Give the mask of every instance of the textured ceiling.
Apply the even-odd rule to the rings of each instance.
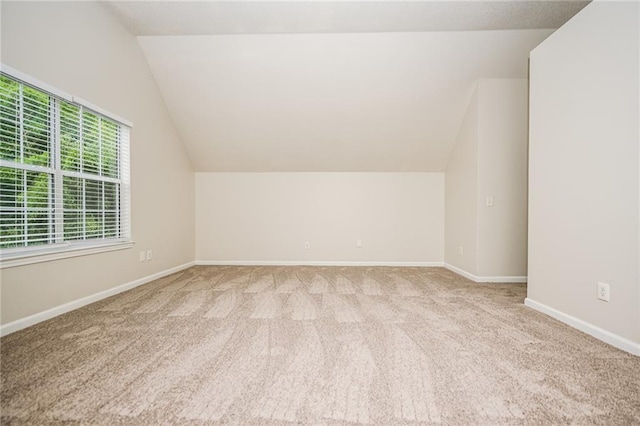
[[[455,31],[522,29],[557,29],[586,5],[589,1],[533,1],[529,0],[499,1],[232,1],[181,1],[109,1],[108,3],[134,35],[198,35],[231,34],[316,33]]]

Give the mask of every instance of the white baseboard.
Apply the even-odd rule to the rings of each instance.
[[[640,343],[634,342],[615,334],[579,319],[531,299],[527,297],[524,302],[525,305],[535,310],[550,316],[566,324],[591,336],[624,351],[628,352],[634,355],[640,356]]]
[[[527,283],[527,276],[477,276],[470,273],[452,265],[445,263],[444,267],[449,270],[465,277],[475,282],[480,283]]]
[[[139,286],[171,274],[188,268],[194,266],[195,262],[190,262],[133,281],[76,300],[11,322],[0,326],[0,336],[4,336],[17,331],[79,308],[95,302]]]
[[[440,267],[444,266],[444,262],[402,262],[392,261],[388,262],[376,261],[309,261],[305,260],[295,261],[238,261],[230,260],[226,261],[210,260],[196,260],[195,265],[212,266],[384,266],[407,267]]]

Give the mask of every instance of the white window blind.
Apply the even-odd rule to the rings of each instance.
[[[110,242],[130,241],[129,168],[129,126],[75,102],[53,94],[8,74],[3,70],[0,74],[0,249],[3,258],[44,249],[62,249],[73,246]]]

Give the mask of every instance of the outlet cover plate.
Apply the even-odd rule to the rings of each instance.
[[[597,289],[597,298],[604,301],[609,302],[610,300],[610,288],[609,284],[598,282]]]

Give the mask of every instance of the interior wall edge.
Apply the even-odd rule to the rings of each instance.
[[[306,260],[294,261],[255,261],[233,260],[196,260],[194,265],[201,266],[381,266],[404,267],[444,267],[444,262],[438,261],[432,262],[388,261],[310,261]]]
[[[529,277],[525,276],[480,276],[472,274],[462,269],[452,265],[448,263],[444,263],[444,267],[449,270],[468,279],[477,283],[527,283]]]
[[[524,302],[526,306],[551,317],[573,328],[583,332],[601,341],[633,355],[640,356],[640,343],[632,341],[623,337],[603,329],[585,321],[579,319],[570,315],[527,297]]]
[[[4,336],[58,316],[120,293],[188,268],[194,266],[195,262],[190,262],[164,270],[106,290],[51,308],[10,322],[9,323],[0,325],[0,337]]]

